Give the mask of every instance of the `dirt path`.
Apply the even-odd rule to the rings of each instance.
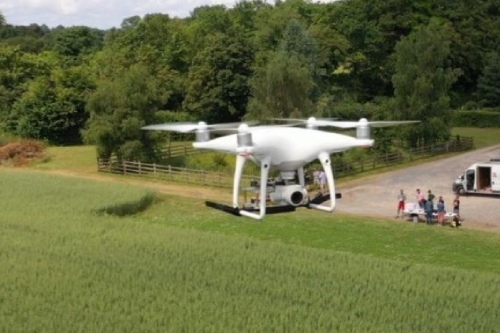
[[[397,209],[396,199],[399,189],[404,189],[407,196],[408,202],[415,202],[415,192],[418,187],[426,193],[429,188],[437,196],[444,196],[446,210],[450,210],[454,195],[451,188],[454,180],[468,167],[475,162],[486,161],[494,157],[500,157],[500,145],[490,147],[465,153],[448,158],[423,164],[408,168],[358,180],[350,184],[339,186],[338,191],[342,192],[343,198],[338,201],[337,208],[339,212],[373,216],[394,217]],[[463,228],[473,228],[491,231],[500,232],[500,198],[472,196],[461,197],[461,215],[464,220]]]
[[[204,187],[199,187],[191,185],[186,185],[178,183],[170,183],[150,181],[144,178],[129,177],[123,176],[113,175],[105,173],[81,173],[76,171],[64,170],[52,170],[43,172],[65,176],[77,177],[97,181],[123,183],[130,184],[147,188],[163,194],[176,195],[193,198],[199,198],[205,200],[218,200],[230,202],[232,197],[230,191],[227,189]]]

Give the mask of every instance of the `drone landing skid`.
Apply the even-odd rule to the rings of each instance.
[[[240,211],[238,208],[236,208],[226,205],[223,204],[210,201],[207,201],[205,202],[206,206],[216,209],[232,214],[236,216],[241,216]]]
[[[241,216],[241,211],[244,211],[252,213],[257,213],[261,210],[259,208],[249,207],[241,208],[235,208],[228,205],[223,204],[211,201],[205,201],[206,206],[237,216]],[[290,205],[283,205],[279,206],[266,206],[266,214],[277,214],[281,213],[294,212],[297,207]],[[306,207],[310,209],[322,204],[330,199],[330,194],[326,194],[324,195],[319,195],[313,198],[308,204],[300,206],[298,207]],[[335,197],[339,200],[342,196],[341,193],[336,193]]]
[[[318,205],[319,205],[329,200],[330,200],[330,195],[329,193],[324,195],[320,194],[319,194],[312,199],[310,201],[308,205],[307,206],[308,208],[312,208],[314,207],[310,207],[309,204]],[[335,196],[336,199],[340,199],[342,198],[342,194],[340,193],[336,193]]]
[[[232,214],[236,216],[241,216],[240,211],[243,210],[249,212],[259,212],[259,209],[251,207],[249,208],[236,208],[223,204],[210,201],[205,201],[206,206],[226,212]],[[296,207],[289,205],[282,206],[270,206],[266,207],[266,214],[276,214],[281,213],[292,212],[296,210]]]

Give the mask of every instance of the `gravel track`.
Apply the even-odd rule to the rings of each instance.
[[[452,183],[465,169],[475,162],[488,161],[494,157],[500,157],[500,145],[489,147],[468,152],[444,159],[430,162],[403,169],[361,179],[337,187],[337,192],[342,192],[342,199],[337,201],[337,211],[347,213],[371,216],[389,217],[393,218],[396,214],[397,204],[397,195],[400,189],[404,189],[407,197],[407,202],[416,202],[416,189],[420,188],[426,195],[428,188],[437,196],[443,196],[446,209],[451,211],[451,206],[454,196],[452,189]],[[460,210],[464,228],[472,228],[500,232],[500,197],[462,196]]]

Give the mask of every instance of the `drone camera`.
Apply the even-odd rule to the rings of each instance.
[[[299,191],[294,191],[290,196],[290,202],[294,205],[300,205],[304,199],[304,195],[303,193]]]
[[[284,204],[288,204],[294,206],[299,206],[305,204],[307,196],[307,192],[299,185],[287,185],[283,186],[279,185],[275,187],[274,192],[270,193],[270,197],[272,201],[276,202],[280,202]]]

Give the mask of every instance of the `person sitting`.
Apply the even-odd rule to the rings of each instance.
[[[455,227],[457,228],[461,226],[461,222],[457,215],[455,215],[452,220],[451,224],[450,225],[451,227]]]

